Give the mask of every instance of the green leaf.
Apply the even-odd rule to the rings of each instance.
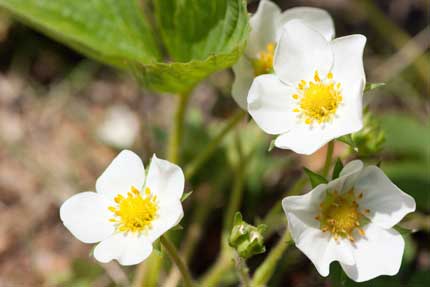
[[[337,158],[335,165],[333,170],[332,179],[334,179],[338,178],[340,173],[343,168],[343,164],[341,160],[339,159],[341,158]]]
[[[307,176],[308,176],[311,183],[312,187],[313,188],[319,185],[320,184],[328,183],[327,179],[321,175],[318,174],[306,168],[304,168],[304,170]]]
[[[191,192],[188,192],[182,195],[181,200],[181,202],[184,202],[193,192],[194,191],[189,191]]]
[[[430,159],[430,121],[421,121],[409,115],[402,113],[393,113],[391,112],[379,117],[381,126],[385,133],[385,149],[389,152],[393,152],[401,154],[409,154],[418,156],[421,158],[425,158]]]
[[[119,67],[126,67],[128,62],[135,62],[147,64],[155,61],[160,58],[160,54],[153,38],[153,34],[136,1],[96,0],[89,1],[85,0],[0,0],[0,6],[11,12],[26,23],[88,56],[105,63]]]
[[[366,85],[364,91],[365,92],[385,86],[385,83],[366,83]]]
[[[146,87],[157,91],[177,93],[188,92],[199,82],[211,74],[233,65],[243,53],[250,28],[248,22],[249,18],[246,8],[246,2],[242,0],[219,0],[215,1],[199,0],[154,0],[154,11],[146,11],[155,15],[157,27],[151,27],[142,12],[143,8],[139,6],[140,1],[136,0],[119,1],[111,0],[0,0],[0,8],[5,8],[23,21],[46,34],[92,58],[114,66],[127,69],[134,73]],[[160,35],[164,47],[158,47],[153,35]],[[168,51],[167,62],[163,62],[162,51]]]
[[[242,54],[246,44],[246,40],[249,32],[248,15],[245,0],[219,0],[215,1],[199,0],[154,0],[156,22],[164,45],[170,57],[171,63],[157,63],[150,65],[136,65],[132,68],[143,84],[155,90],[165,92],[187,92],[200,81],[216,71],[232,66]]]

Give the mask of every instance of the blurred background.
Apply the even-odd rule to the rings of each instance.
[[[120,149],[129,148],[139,153],[147,161],[155,151],[162,158],[172,115],[174,98],[168,95],[160,95],[143,90],[131,76],[83,57],[75,52],[16,21],[5,12],[0,11],[0,287],[33,286],[114,286],[130,283],[133,267],[121,268],[114,263],[100,264],[90,257],[91,246],[79,242],[64,228],[59,219],[58,208],[65,199],[78,192],[94,189],[96,179]],[[368,82],[385,82],[385,86],[366,93],[365,102],[372,114],[372,123],[380,126],[385,138],[382,152],[374,153],[374,141],[382,142],[375,133],[364,134],[360,139],[368,143],[369,151],[364,150],[362,156],[370,163],[378,163],[397,185],[417,200],[417,212],[405,218],[402,225],[416,231],[405,235],[406,249],[400,275],[394,278],[385,277],[360,285],[365,286],[430,286],[430,275],[430,55],[429,0],[360,1],[336,0],[278,0],[283,10],[296,6],[314,6],[327,9],[334,18],[337,36],[359,33],[368,37],[364,59]],[[187,185],[195,192],[185,203],[184,231],[174,231],[178,240],[189,228],[195,230],[193,251],[190,262],[193,275],[201,275],[218,255],[222,215],[236,175],[242,171],[244,194],[241,210],[248,223],[263,219],[271,223],[267,238],[267,250],[277,241],[279,230],[284,223],[280,212],[267,216],[267,212],[280,200],[288,189],[302,182],[302,165],[317,171],[323,164],[325,153],[323,149],[311,156],[298,156],[289,151],[274,150],[267,152],[270,141],[253,123],[244,121],[240,130],[232,134]],[[229,69],[213,75],[194,90],[187,114],[187,132],[184,138],[182,162],[188,162],[197,150],[204,147],[226,119],[238,109],[230,94],[233,75]],[[332,286],[330,279],[320,278],[310,261],[292,246],[287,252],[268,286]],[[351,159],[358,156],[340,141],[335,147],[335,153]],[[236,157],[236,138],[240,138],[244,152],[253,154],[245,163]],[[265,254],[256,256],[249,261],[251,271],[261,262]],[[222,286],[235,286],[233,273],[227,274]],[[249,1],[249,11],[255,11],[259,1]],[[311,189],[306,185],[302,193]]]

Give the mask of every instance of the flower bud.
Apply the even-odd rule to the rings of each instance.
[[[236,249],[240,257],[247,259],[254,255],[259,254],[265,252],[264,239],[262,233],[266,230],[267,226],[263,224],[256,227],[247,223],[242,220],[242,216],[239,211],[235,215],[233,228],[230,234],[229,241],[230,246]]]
[[[378,121],[370,112],[366,110],[363,117],[363,128],[359,131],[352,134],[352,138],[358,150],[358,154],[362,156],[370,156],[375,154],[379,152],[382,148],[385,141],[385,135]]]

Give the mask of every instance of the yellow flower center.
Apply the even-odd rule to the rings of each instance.
[[[139,190],[132,186],[131,191],[127,193],[127,197],[122,196],[121,194],[117,195],[114,199],[117,205],[115,206],[110,206],[109,209],[115,216],[109,221],[116,223],[116,229],[121,232],[141,232],[151,228],[153,220],[157,217],[158,205],[156,196],[151,194],[150,190],[147,186],[143,197]]]
[[[363,198],[363,194],[356,195],[353,189],[348,192],[340,195],[337,191],[331,192],[327,192],[326,196],[320,205],[320,213],[314,218],[320,222],[320,229],[324,232],[330,232],[337,242],[339,238],[346,238],[353,242],[355,241],[353,232],[357,229],[358,233],[363,237],[365,233],[361,226],[365,223],[366,219],[363,213],[359,209],[358,201]],[[365,208],[364,213],[368,213],[371,211]]]
[[[315,71],[314,76],[314,81],[307,82],[304,80],[300,81],[297,87],[297,93],[293,94],[293,99],[297,100],[297,108],[293,108],[293,112],[299,113],[304,119],[305,123],[310,125],[315,122],[319,124],[329,122],[333,117],[342,101],[342,97],[340,87],[340,83],[336,83],[333,79],[333,75],[330,71],[323,81],[319,76],[318,71]]]
[[[274,43],[270,43],[266,45],[266,50],[264,50],[258,53],[257,58],[252,61],[255,76],[258,76],[264,74],[272,73],[273,71],[273,61],[274,57],[275,45]]]

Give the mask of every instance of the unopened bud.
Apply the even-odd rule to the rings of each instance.
[[[229,243],[231,247],[235,248],[239,255],[241,257],[245,259],[252,257],[254,255],[259,254],[265,252],[264,239],[262,233],[266,230],[267,226],[263,224],[256,227],[245,222],[242,218],[240,212],[236,212],[234,220],[234,224],[229,238]]]

